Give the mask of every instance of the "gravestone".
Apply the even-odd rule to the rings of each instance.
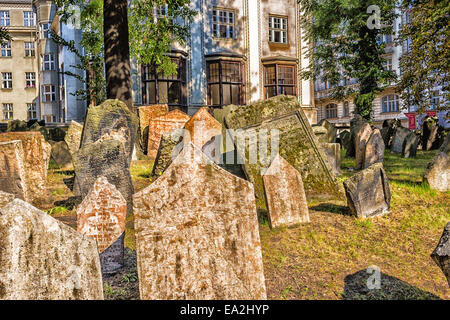
[[[401,121],[397,119],[387,119],[383,121],[381,132],[385,146],[385,148],[391,148],[392,141],[396,130],[399,127],[401,127]]]
[[[319,125],[314,125],[316,126],[312,126],[312,128],[313,132],[316,137],[318,142],[321,143],[327,143],[328,141],[327,137],[328,131],[323,127]]]
[[[395,131],[391,145],[391,151],[395,153],[402,153],[404,139],[410,134],[411,130],[408,129],[403,127],[398,127]]]
[[[132,201],[133,187],[129,170],[129,159],[122,142],[116,140],[110,139],[108,140],[100,140],[83,146],[74,154],[73,159],[74,168],[76,176],[74,189],[79,190],[79,195],[84,199],[98,178],[102,176],[106,177],[108,181],[118,189],[127,202],[127,214],[131,214],[132,210]]]
[[[437,190],[443,192],[450,191],[450,152],[448,147],[442,147],[434,158],[428,163],[427,168],[424,174],[423,180],[427,182],[431,189]]]
[[[56,127],[48,130],[48,140],[56,141],[57,142],[64,141],[66,133],[62,128]]]
[[[268,213],[270,227],[274,228],[282,226],[290,226],[302,223],[310,222],[308,207],[302,180],[300,173],[284,159],[281,156],[277,155],[263,176],[264,189]]]
[[[172,159],[176,157],[183,148],[183,143],[180,143],[183,139],[184,130],[180,128],[167,133],[164,133],[161,138],[158,152],[154,162],[151,175],[153,179],[155,179],[162,175],[162,174],[167,168],[171,163]]]
[[[140,294],[141,299],[186,299],[199,300],[208,299],[266,299],[266,293],[257,215],[254,195],[251,183],[231,175],[219,167],[190,142],[159,179],[148,187],[133,196],[133,202],[135,218],[137,262]]]
[[[141,144],[145,153],[147,152],[147,148],[149,128],[150,120],[164,115],[169,113],[169,108],[167,104],[157,104],[155,105],[141,106],[137,108],[139,117],[139,123],[141,138]]]
[[[78,233],[70,227],[21,200],[16,199],[0,209],[0,261],[0,299],[12,300],[86,300],[103,299],[103,289],[99,257],[95,240]]]
[[[356,169],[360,169],[363,168],[364,164],[364,157],[365,153],[366,145],[372,133],[372,131],[371,127],[368,123],[364,123],[360,128],[356,136],[355,153],[355,163]]]
[[[40,132],[12,132],[8,133],[0,133],[0,142],[6,142],[14,140],[20,140],[22,143],[26,176],[27,182],[29,201],[35,204],[47,201],[48,195],[46,186],[47,184],[47,171],[50,158],[51,147],[49,143],[47,143]]]
[[[366,144],[363,157],[363,164],[362,168],[367,168],[373,164],[378,163],[382,163],[384,159],[385,145],[380,130],[376,128],[372,132]]]
[[[341,132],[339,136],[342,143],[342,148],[345,148],[343,149],[348,150],[350,148],[351,140],[351,136],[349,131],[345,130]]]
[[[326,137],[326,143],[335,143],[336,141],[337,132],[337,128],[331,123],[327,120],[326,119],[322,119],[319,123],[319,125],[326,129],[327,132]]]
[[[431,255],[432,258],[441,269],[446,277],[450,287],[450,222],[448,222],[444,229],[443,233],[437,246]]]
[[[13,194],[1,191],[0,192],[0,209],[15,199],[15,195]]]
[[[185,145],[191,142],[199,148],[201,149],[204,145],[214,137],[222,134],[222,125],[216,120],[211,115],[206,107],[203,107],[198,110],[186,123],[184,127],[185,131],[183,140]]]
[[[12,194],[17,198],[27,201],[30,201],[26,171],[25,166],[24,155],[21,141],[17,140],[16,141],[0,142],[0,190]]]
[[[148,149],[147,154],[150,159],[155,159],[158,151],[161,138],[162,134],[166,133],[178,128],[183,128],[186,123],[190,118],[187,114],[179,110],[173,110],[167,114],[150,120],[149,128],[148,141]]]
[[[419,142],[419,138],[416,134],[416,133],[411,131],[405,138],[403,143],[402,152],[402,157],[405,158],[415,157],[416,155]]]
[[[131,112],[125,103],[116,99],[114,100],[110,99],[97,106],[89,106],[83,130],[81,146],[84,146],[97,141],[113,139],[120,141],[124,146],[124,150],[130,162],[131,160],[139,121],[137,116]]]
[[[431,149],[436,149],[439,145],[435,142],[438,138],[438,134],[439,126],[437,118],[429,117],[427,117],[423,123],[422,128],[422,149],[426,151],[433,150]]]
[[[125,231],[125,227],[127,204],[124,198],[114,185],[110,184],[106,178],[101,175],[96,181],[77,209],[77,231],[90,237],[96,239],[100,256],[101,267],[103,273],[113,272],[123,266],[124,249],[123,236]],[[118,241],[119,243],[113,246]]]
[[[69,151],[72,155],[79,150],[79,149],[81,145],[81,140],[83,128],[83,125],[82,125],[77,122],[72,120],[69,127],[64,139],[67,144]]]
[[[66,167],[72,165],[72,157],[67,144],[65,141],[61,141],[53,144],[51,148],[51,157],[59,167]]]
[[[28,131],[28,127],[26,122],[22,120],[11,120],[7,122],[7,132],[21,132]]]
[[[382,163],[377,163],[361,171],[344,181],[344,186],[347,198],[348,206],[352,215],[364,218],[383,215],[389,212],[391,195],[387,176],[383,168]]]
[[[335,175],[339,175],[340,173],[341,157],[341,151],[340,144],[338,143],[322,143],[321,142],[320,147],[324,154],[326,158],[326,160]]]
[[[357,135],[361,127],[364,123],[367,123],[367,120],[366,120],[359,115],[357,113],[352,119],[350,122],[350,126],[351,144],[350,142],[349,147],[347,150],[346,157],[355,157],[356,153],[356,141]]]

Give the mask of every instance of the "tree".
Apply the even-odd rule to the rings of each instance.
[[[381,91],[395,79],[395,73],[383,68],[385,49],[385,44],[379,39],[384,35],[392,34],[392,24],[396,16],[394,12],[395,0],[298,0],[301,8],[301,21],[305,31],[305,39],[313,43],[307,54],[310,60],[310,65],[301,71],[302,79],[311,79],[319,77],[330,84],[332,88],[332,97],[339,100],[349,96],[354,96],[355,112],[368,120],[371,120],[372,104],[376,93]],[[351,79],[357,79],[358,83],[357,89],[345,84]]]
[[[4,44],[7,41],[11,40],[11,38],[9,34],[6,29],[7,28],[4,28],[0,27],[0,44]]]
[[[443,99],[439,99],[438,103],[434,103],[437,110],[445,110],[449,108],[450,62],[450,31],[449,27],[450,13],[450,2],[438,0],[403,0],[402,8],[408,18],[401,30],[399,40],[408,49],[403,54],[400,60],[400,65],[402,72],[398,86],[398,90],[401,94],[401,98],[405,101],[407,106],[417,106],[418,112],[422,113],[430,107],[434,89],[441,88]]]

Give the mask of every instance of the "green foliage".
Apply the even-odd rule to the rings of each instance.
[[[7,28],[4,28],[0,27],[0,44],[4,44],[7,41],[11,40],[11,38],[9,34],[6,29]]]
[[[66,212],[69,210],[65,207],[64,207],[59,206],[55,207],[47,211],[47,213],[51,215],[53,214],[57,214]]]
[[[378,40],[384,34],[392,34],[392,25],[395,18],[394,7],[396,0],[298,0],[302,10],[301,21],[305,28],[305,40],[314,42],[314,47],[309,50],[308,54],[311,64],[301,72],[303,79],[310,79],[319,77],[331,85],[333,98],[340,100],[353,95],[356,107],[356,112],[368,120],[371,118],[372,104],[375,94],[395,80],[395,73],[383,68],[385,45]],[[367,13],[367,8],[372,5],[380,7],[380,28],[369,29],[367,25],[373,13]],[[343,85],[345,81],[354,78],[358,79],[359,88]]]
[[[409,14],[409,21],[402,26],[399,39],[402,44],[408,44],[408,51],[403,53],[400,62],[402,73],[398,88],[401,93],[401,97],[411,106],[417,106],[419,112],[425,111],[431,105],[432,89],[442,85],[443,97],[435,108],[439,110],[445,110],[449,108],[450,62],[450,31],[449,27],[450,9],[450,1],[432,0],[434,1],[402,0],[402,9]]]

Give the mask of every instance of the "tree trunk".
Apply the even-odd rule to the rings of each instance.
[[[124,102],[133,113],[134,109],[132,95],[132,85],[129,46],[128,23],[127,10],[128,0],[104,0],[103,10],[104,22],[105,72],[106,78],[106,93],[108,99],[118,99]]]

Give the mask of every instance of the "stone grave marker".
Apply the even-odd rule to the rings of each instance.
[[[428,163],[427,168],[422,179],[429,184],[430,188],[443,192],[450,191],[450,150],[448,146],[443,145],[439,151],[433,159]]]
[[[67,144],[65,141],[61,141],[53,144],[51,150],[51,157],[59,167],[66,167],[72,165],[72,157]]]
[[[185,131],[183,140],[185,145],[190,142],[191,142],[199,148],[201,149],[204,145],[214,137],[222,134],[222,125],[209,113],[208,108],[204,107],[198,110],[186,123],[184,127]]]
[[[143,149],[146,154],[147,148],[149,128],[150,121],[155,118],[165,115],[169,112],[169,108],[167,104],[156,104],[154,105],[149,105],[141,106],[137,108],[139,117],[139,123],[141,138],[141,142]]]
[[[0,209],[15,199],[15,195],[13,194],[1,191],[0,192]]]
[[[402,157],[406,158],[415,157],[416,155],[419,142],[419,138],[416,134],[415,132],[411,131],[406,137],[404,140],[402,150]]]
[[[320,147],[326,158],[326,160],[335,175],[339,175],[340,173],[341,157],[341,151],[340,144],[338,143],[322,143],[321,142]]]
[[[378,163],[382,163],[384,159],[385,145],[380,130],[376,128],[372,132],[366,144],[363,156],[363,163],[362,168],[367,168],[373,164]]]
[[[24,155],[21,140],[15,140],[7,142],[0,142],[0,190],[12,194],[16,197],[26,201],[30,201],[28,189],[28,183],[25,166]]]
[[[403,127],[398,127],[395,131],[391,145],[391,151],[395,153],[402,153],[404,139],[410,134],[411,130],[408,129]]]
[[[182,142],[183,138],[184,131],[181,127],[170,132],[166,133],[162,135],[157,155],[154,162],[151,175],[153,179],[155,179],[162,175],[162,174],[172,162],[172,161],[179,153],[183,148],[184,143]]]
[[[320,126],[326,129],[327,132],[326,137],[326,143],[336,143],[337,129],[332,123],[325,119],[322,119],[319,123]]]
[[[79,150],[81,144],[81,140],[83,128],[83,125],[82,125],[77,122],[72,120],[69,127],[64,139],[67,144],[70,154],[72,155]]]
[[[350,127],[351,143],[349,144],[349,148],[347,149],[346,156],[349,157],[355,157],[356,155],[356,143],[357,135],[360,130],[361,126],[365,123],[367,123],[367,120],[366,120],[359,115],[357,114],[351,119],[350,123]]]
[[[441,269],[446,277],[450,287],[450,222],[448,222],[444,229],[443,233],[437,246],[431,255],[432,258]]]
[[[365,153],[366,145],[372,133],[372,131],[371,127],[368,123],[364,123],[360,128],[356,136],[355,153],[355,163],[356,169],[360,169],[363,168],[364,164],[364,157]]]

